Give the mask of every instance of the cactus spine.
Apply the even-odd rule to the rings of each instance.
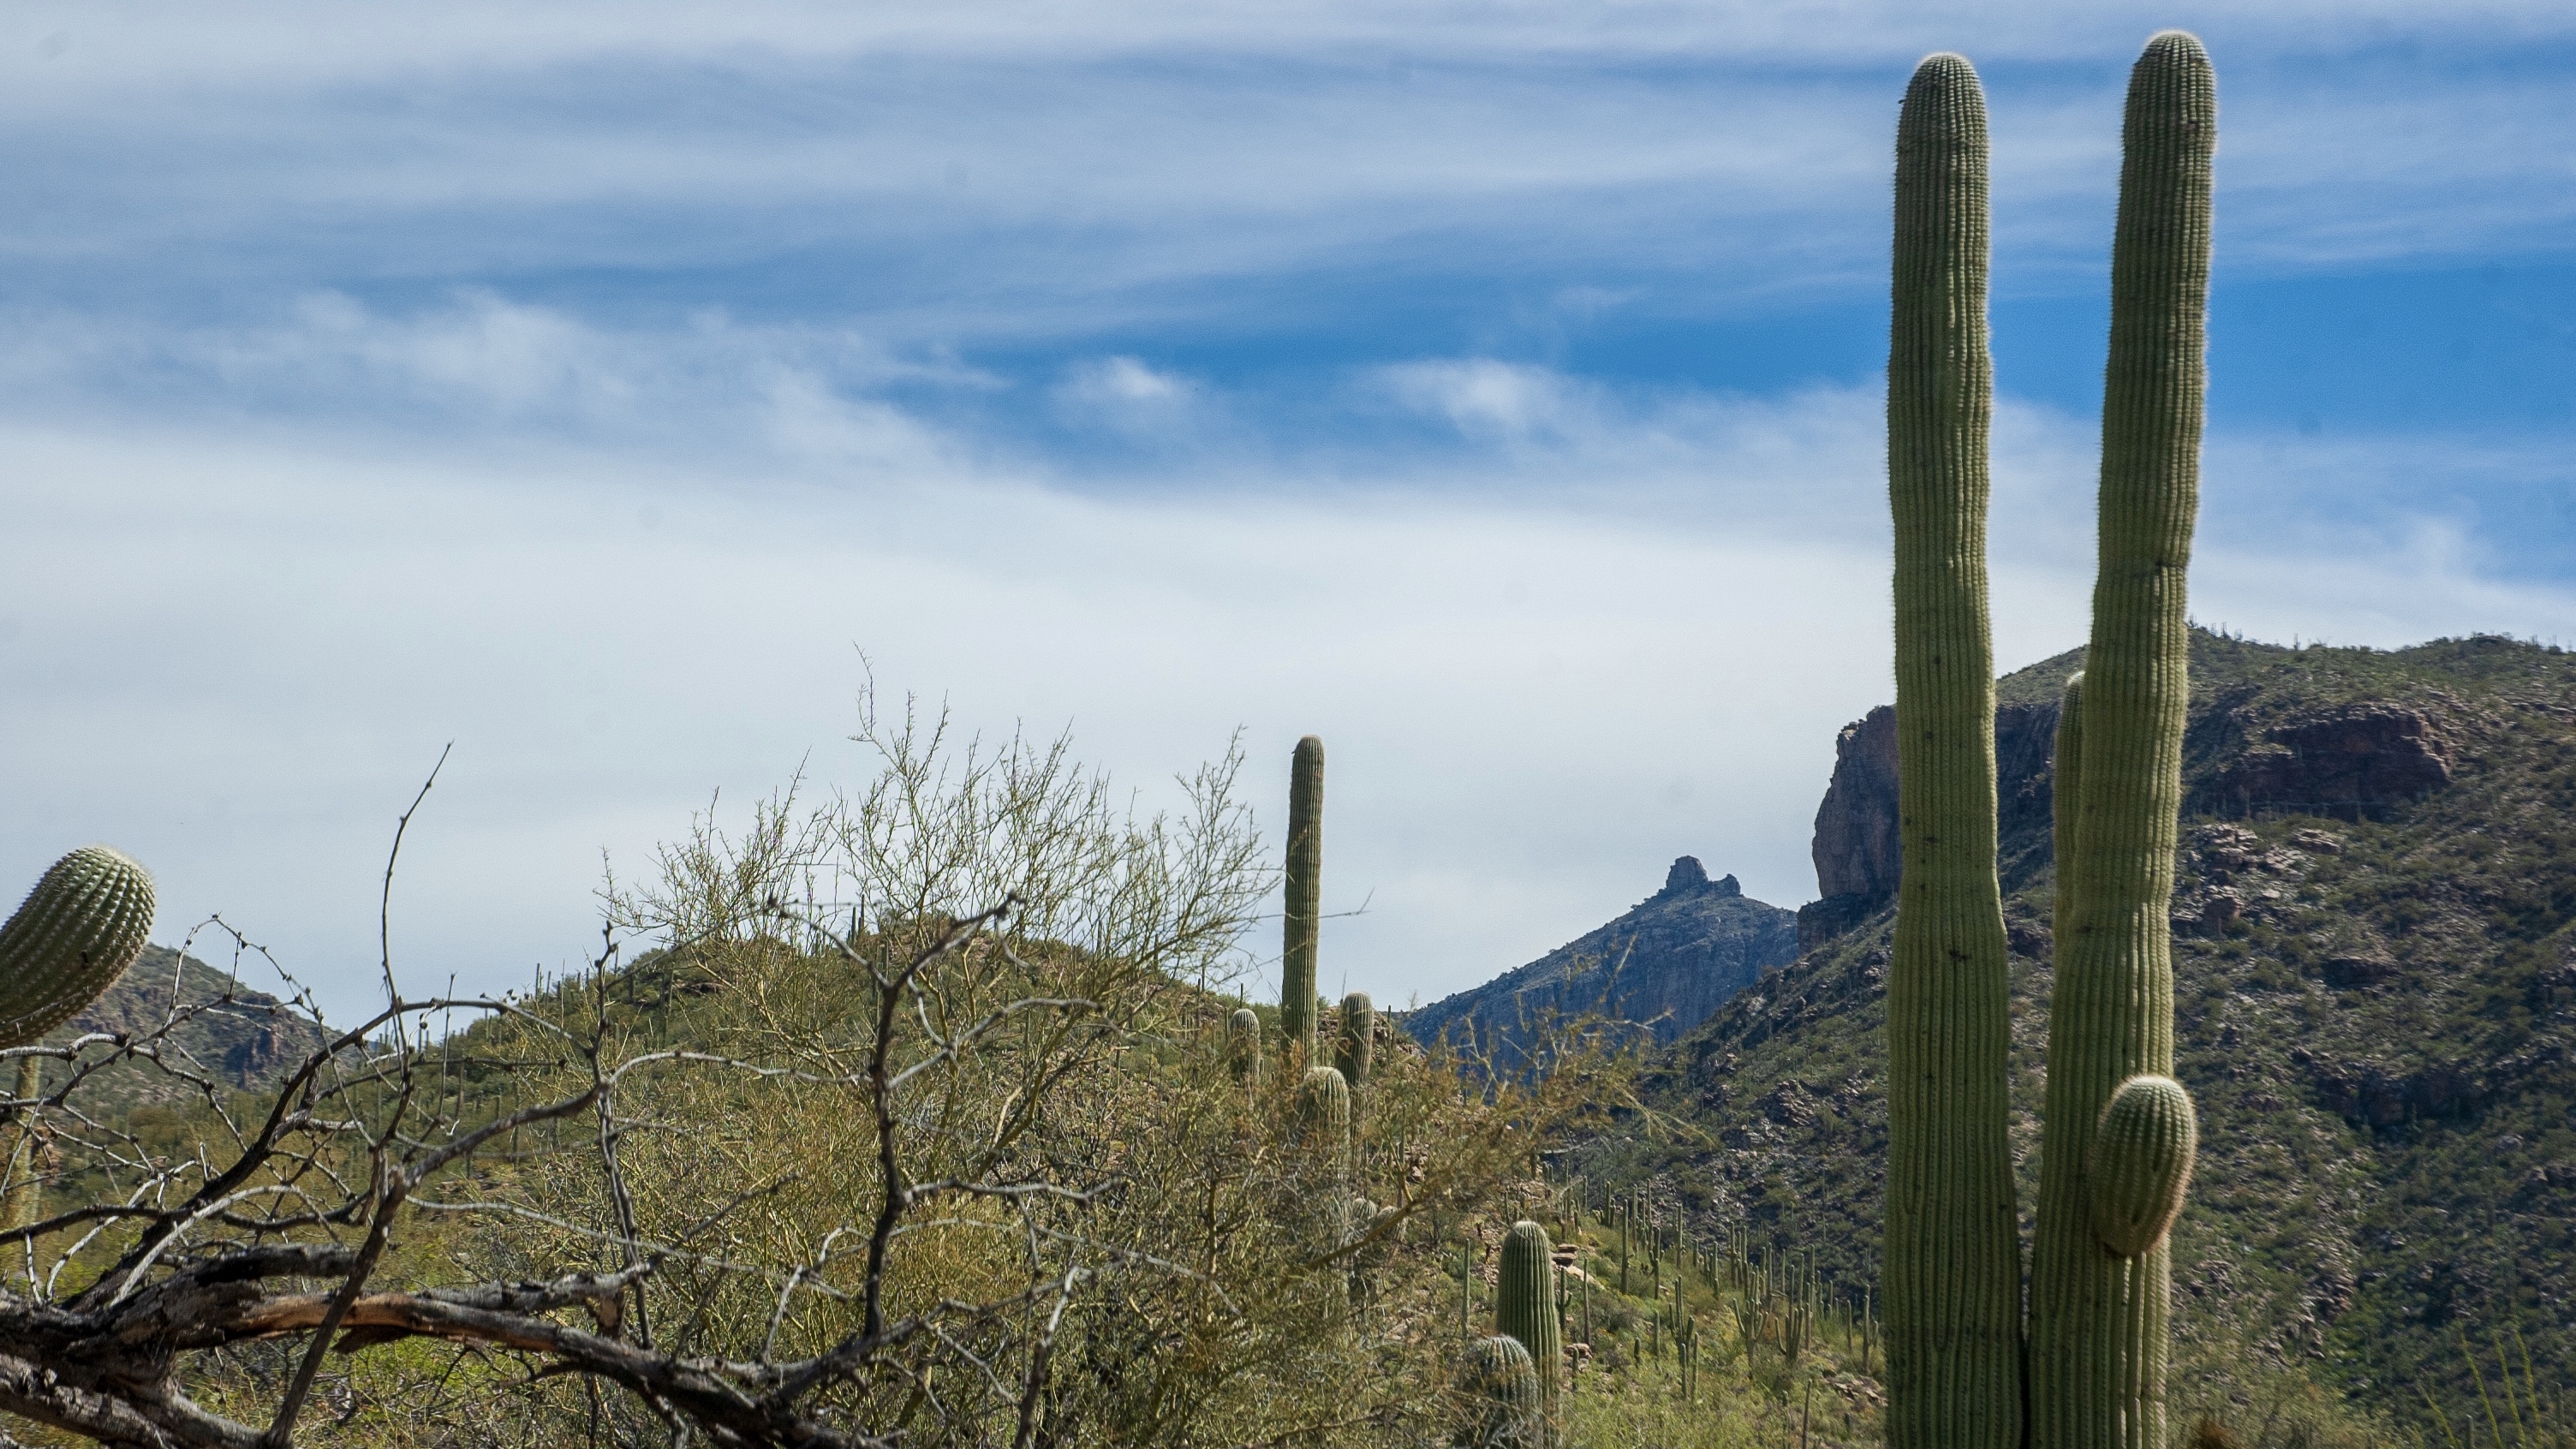
[[[1284,885],[1281,1021],[1283,1036],[1290,1049],[1309,1065],[1315,1062],[1318,940],[1320,919],[1321,819],[1323,800],[1324,747],[1319,737],[1302,737],[1293,754]]]
[[[1494,1330],[1517,1341],[1528,1350],[1536,1373],[1546,1423],[1552,1428],[1559,1422],[1559,1394],[1563,1363],[1562,1330],[1554,1278],[1553,1246],[1545,1230],[1534,1221],[1517,1221],[1505,1235],[1498,1266]]]
[[[1237,1081],[1249,1086],[1258,1086],[1263,1075],[1263,1055],[1261,1047],[1261,1028],[1257,1014],[1250,1007],[1236,1009],[1229,1017],[1226,1030],[1226,1055],[1228,1065]]]
[[[1365,992],[1353,992],[1346,995],[1341,1005],[1336,1065],[1351,1086],[1358,1087],[1367,1083],[1373,1064],[1374,1008],[1371,998]]]
[[[1498,1334],[1469,1343],[1458,1384],[1467,1422],[1458,1442],[1469,1449],[1547,1449],[1546,1403],[1532,1356],[1519,1340]]]
[[[135,961],[146,943],[156,904],[151,876],[134,860],[102,845],[72,851],[48,869],[0,931],[0,1048],[33,1042],[89,1005]]]
[[[2186,1175],[2188,1100],[2173,1083],[2173,994],[2168,913],[2173,883],[2189,671],[2185,581],[2195,518],[2203,405],[2216,103],[2213,67],[2196,37],[2170,30],[2153,37],[2132,70],[2123,129],[2123,166],[2112,262],[2112,322],[2103,411],[2098,570],[2080,709],[2080,757],[2071,824],[2072,902],[2061,902],[2050,1038],[2030,1335],[2032,1441],[2037,1449],[2162,1449],[2168,1339],[2170,1214],[2159,1205],[2151,1239],[2132,1257],[2105,1251],[2095,1226],[2107,1220],[2125,1241],[2147,1236],[2144,1210],[2127,1196],[2152,1188],[2179,1203]],[[2141,1075],[2163,1080],[2117,1108],[2113,1096]],[[2097,1124],[2142,1134],[2095,1145]]]
[[[1901,890],[1888,991],[1890,1114],[1886,1281],[1891,1383],[1886,1435],[1894,1449],[2015,1449],[2022,1437],[2020,1251],[2008,1124],[2009,976],[1996,855],[1993,677],[1985,556],[1991,381],[1987,336],[1987,136],[1983,97],[1975,69],[1960,55],[1937,54],[1919,64],[1902,104],[1898,130],[1888,408],[1889,490],[1895,537],[1895,634],[1900,796]]]

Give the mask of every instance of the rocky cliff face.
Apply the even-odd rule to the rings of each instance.
[[[1505,1059],[1526,1040],[1525,1023],[1549,1013],[1576,1014],[1594,1010],[1639,1025],[1659,1043],[1670,1042],[1705,1019],[1729,998],[1796,955],[1796,916],[1790,911],[1747,898],[1732,874],[1711,882],[1697,858],[1685,856],[1672,863],[1662,889],[1617,919],[1498,979],[1405,1014],[1404,1028],[1419,1039],[1472,1040]]]
[[[1799,949],[1811,950],[1863,921],[1893,900],[1902,874],[1895,708],[1883,704],[1843,729],[1837,739],[1835,771],[1816,816],[1811,852],[1817,873],[1820,899],[1799,910]],[[1996,720],[1999,827],[2006,838],[2034,818],[2045,821],[2054,805],[2049,783],[2057,710],[2055,702],[2019,702],[1999,704]]]

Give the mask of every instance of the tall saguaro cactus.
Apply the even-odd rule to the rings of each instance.
[[[1284,881],[1281,1025],[1284,1041],[1310,1065],[1315,1064],[1318,942],[1320,918],[1321,826],[1324,780],[1324,747],[1319,737],[1302,737],[1293,754]]]
[[[1563,1368],[1562,1326],[1556,1288],[1553,1246],[1544,1228],[1534,1221],[1520,1220],[1505,1233],[1498,1264],[1495,1304],[1495,1332],[1516,1340],[1528,1350],[1536,1372],[1546,1422],[1552,1435],[1560,1424],[1560,1397]]]
[[[2178,30],[2154,36],[2132,71],[2123,130],[2123,166],[2112,263],[2112,321],[2103,418],[2097,585],[2080,705],[2080,763],[2071,832],[2072,911],[2062,902],[2051,1018],[2030,1345],[2032,1440],[2041,1449],[2161,1449],[2169,1309],[2168,1212],[2106,1201],[2107,1195],[2162,1194],[2177,1208],[2189,1167],[2190,1101],[2173,1082],[2173,988],[2169,936],[2188,687],[2186,575],[2197,508],[2216,115],[2215,73],[2199,40]],[[2107,1242],[2095,1226],[2136,1219],[2131,1241]],[[2097,1147],[2095,1133],[2113,1127],[2122,1135]]]
[[[1891,1391],[1886,1433],[1895,1449],[2016,1449],[2021,1433],[2020,1246],[2008,1128],[2009,972],[1996,857],[1993,675],[1985,557],[1991,381],[1987,336],[1988,188],[1986,117],[1978,76],[1964,57],[1938,53],[1919,64],[1901,107],[1898,131],[1888,412],[1889,493],[1895,528],[1895,618],[1902,880],[1888,991],[1889,1109],[1886,1290]]]

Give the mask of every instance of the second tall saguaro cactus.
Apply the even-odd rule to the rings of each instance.
[[[2032,1440],[2041,1449],[2162,1449],[2169,1304],[2168,1213],[2147,1224],[2148,1204],[2095,1203],[2157,1182],[2176,1208],[2189,1167],[2190,1101],[2173,1082],[2173,990],[2168,913],[2174,880],[2189,653],[2185,582],[2197,509],[2216,112],[2214,71],[2197,38],[2171,31],[2153,38],[2132,71],[2123,128],[2123,166],[2112,262],[2112,323],[2103,409],[2098,572],[2080,706],[2080,795],[2071,820],[2071,851],[2058,859],[2074,897],[2059,909],[2030,1337]],[[2106,1243],[2095,1228],[2097,1205],[2106,1224],[2136,1219],[2153,1227],[2152,1242]],[[2093,1142],[2103,1125],[2121,1128],[2119,1144]],[[2106,1160],[2105,1151],[2146,1154],[2151,1160]]]
[[[1309,1065],[1315,1064],[1317,980],[1324,773],[1324,747],[1319,737],[1302,737],[1293,754],[1284,881],[1281,1029],[1289,1050]]]
[[[1894,520],[1901,893],[1888,988],[1890,1155],[1887,1190],[1886,1287],[1891,1389],[1887,1434],[1896,1449],[2014,1449],[2020,1437],[2020,1249],[2008,1123],[2009,984],[2007,947],[1997,870],[1992,668],[1985,554],[1991,378],[1986,327],[1988,249],[1986,123],[1979,78],[1965,58],[1942,53],[1920,63],[1901,107],[1898,133],[1888,412],[1890,501]]]

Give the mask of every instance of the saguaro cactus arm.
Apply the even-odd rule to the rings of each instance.
[[[2197,1116],[2188,1092],[2171,1077],[2141,1074],[2125,1081],[2106,1104],[2088,1145],[2085,1184],[2089,1219],[2095,1238],[2119,1258],[2136,1258],[2161,1244],[2181,1212],[2196,1154]]]
[[[154,886],[148,871],[130,858],[106,846],[88,846],[71,852],[49,868],[0,931],[0,1046],[18,1046],[34,1041],[93,1002],[137,959],[148,939],[155,908]]]

